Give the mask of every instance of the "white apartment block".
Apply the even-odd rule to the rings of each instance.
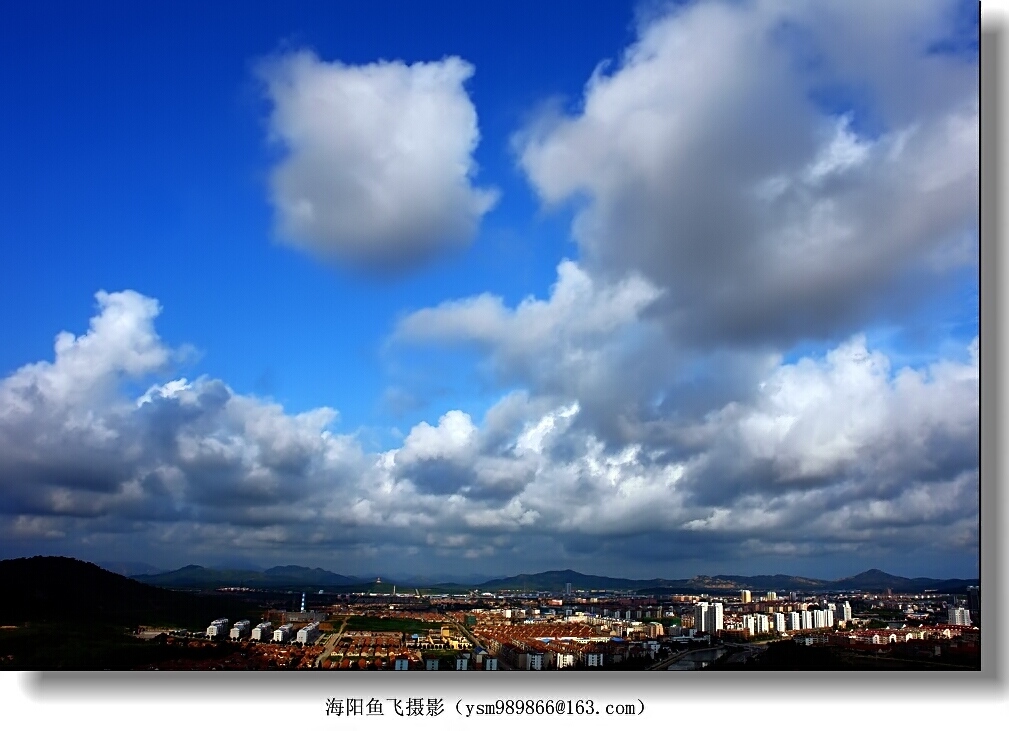
[[[694,607],[694,630],[698,633],[708,632],[707,617],[708,602],[698,602]]]
[[[296,641],[304,646],[305,645],[312,643],[320,636],[319,622],[314,622],[301,629],[297,632]]]
[[[218,639],[226,636],[228,632],[229,622],[228,618],[220,618],[213,621],[206,631],[206,639]]]
[[[700,602],[694,606],[694,628],[697,633],[706,632],[710,634],[720,631],[724,628],[723,617],[723,605],[719,602],[712,603]]]
[[[957,625],[970,626],[971,622],[970,613],[968,609],[961,607],[950,607],[948,610],[948,623],[952,625]]]
[[[250,620],[243,620],[238,622],[231,628],[230,637],[233,640],[239,640],[248,635],[249,634]]]
[[[785,617],[784,613],[778,612],[773,615],[774,627],[775,632],[784,632],[786,629]]]

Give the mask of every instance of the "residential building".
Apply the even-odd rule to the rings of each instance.
[[[297,632],[296,641],[304,646],[315,642],[321,634],[319,628],[319,622],[314,622],[301,629]]]
[[[948,610],[948,624],[953,625],[959,625],[970,626],[971,623],[970,612],[967,608],[959,607],[950,607]]]
[[[751,636],[756,634],[755,621],[754,615],[744,615],[742,618],[742,626],[745,631]]]
[[[968,586],[968,607],[971,619],[975,625],[980,626],[981,608],[980,587],[976,586]]]
[[[709,632],[707,618],[707,611],[709,606],[707,602],[699,602],[694,606],[693,621],[693,627],[697,633]]]
[[[226,636],[228,632],[229,620],[226,618],[220,618],[213,621],[206,631],[206,639],[220,639]]]
[[[774,630],[780,633],[785,631],[786,627],[785,618],[785,613],[778,612],[773,615],[774,625]]]

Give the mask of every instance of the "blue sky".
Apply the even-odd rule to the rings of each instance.
[[[16,4],[0,30],[0,159],[6,286],[0,290],[0,513],[3,554],[63,553],[104,560],[140,556],[157,566],[236,561],[319,565],[342,572],[504,573],[565,567],[641,576],[774,572],[838,576],[874,567],[906,574],[977,576],[978,384],[978,125],[976,4],[959,2],[893,4],[825,3],[801,10],[772,3],[574,3],[263,3],[142,5],[104,2]],[[54,355],[54,338],[63,331],[78,337]]]

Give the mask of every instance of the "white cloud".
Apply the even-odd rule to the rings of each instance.
[[[749,3],[701,2],[679,7],[646,23],[613,70],[599,70],[587,81],[581,106],[574,114],[545,114],[516,137],[521,165],[544,203],[578,202],[572,230],[583,254],[581,266],[593,277],[616,282],[633,273],[647,278],[666,294],[657,307],[669,332],[682,344],[745,346],[760,342],[783,348],[800,339],[843,336],[929,292],[937,278],[973,262],[956,252],[967,234],[977,247],[977,210],[979,199],[977,60],[962,55],[929,53],[930,44],[948,34],[951,3],[896,3],[879,13],[875,3],[827,2],[811,6],[770,1]],[[922,272],[924,260],[946,264]]]
[[[536,395],[558,400],[624,399],[639,384],[651,389],[653,377],[631,378],[645,370],[662,366],[654,359],[640,358],[642,349],[663,346],[659,330],[642,322],[641,313],[660,298],[661,292],[642,277],[633,275],[611,284],[595,280],[576,263],[564,260],[557,268],[557,280],[545,301],[529,296],[513,308],[507,307],[500,297],[487,293],[410,313],[398,323],[392,342],[472,345],[488,353],[499,378],[508,386],[517,383],[531,387]]]
[[[100,312],[90,320],[88,333],[77,337],[65,331],[55,336],[55,361],[26,365],[4,380],[0,396],[0,409],[29,411],[38,398],[56,404],[78,404],[109,395],[109,390],[121,376],[134,378],[147,375],[167,365],[172,354],[161,342],[153,327],[153,319],[161,310],[156,300],[128,290],[114,293],[99,291],[95,296]]]
[[[461,410],[448,411],[434,425],[422,422],[410,430],[399,448],[368,455],[354,436],[333,432],[337,411],[326,407],[289,415],[277,404],[234,393],[226,384],[206,377],[152,384],[140,400],[128,399],[117,386],[169,357],[152,324],[158,309],[147,298],[108,295],[87,336],[65,336],[54,362],[29,365],[0,382],[0,506],[8,547],[111,545],[117,535],[162,556],[250,555],[305,562],[306,554],[334,560],[402,561],[415,548],[414,560],[495,561],[505,554],[521,568],[552,558],[672,561],[715,555],[731,561],[771,556],[910,551],[927,537],[932,551],[968,552],[976,544],[979,369],[976,339],[960,360],[939,360],[919,369],[893,370],[888,359],[857,336],[821,356],[769,367],[746,397],[692,417],[655,419],[666,427],[662,440],[614,442],[601,435],[580,402],[519,392],[508,394],[479,421]],[[614,319],[593,315],[593,302],[579,300],[570,279],[546,302],[524,304],[554,323],[543,338],[618,332],[636,304]],[[109,375],[70,391],[50,387],[41,397],[26,398],[26,375],[66,374],[83,363],[70,354],[73,342]],[[588,317],[578,331],[554,310],[565,302]],[[616,286],[595,292],[604,302],[623,302]],[[495,314],[509,321],[522,317],[522,306]]]
[[[463,86],[474,67],[457,57],[426,63],[381,62],[360,66],[324,62],[306,50],[273,59],[260,67],[273,108],[270,120],[270,137],[282,145],[285,153],[273,172],[271,184],[279,234],[283,240],[309,249],[320,255],[371,268],[392,269],[410,266],[438,253],[465,245],[474,237],[482,216],[494,205],[497,195],[493,190],[475,188],[472,182],[477,167],[472,156],[479,139],[476,112]]]

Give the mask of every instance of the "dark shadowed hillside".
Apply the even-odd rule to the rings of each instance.
[[[255,608],[243,601],[228,597],[207,596],[169,590],[147,585],[103,569],[93,564],[70,558],[38,556],[0,561],[0,583],[5,599],[0,605],[0,624],[16,624],[27,622],[63,622],[68,621],[127,626],[163,624],[195,628],[205,627],[214,617],[225,616],[233,618],[252,614]]]

